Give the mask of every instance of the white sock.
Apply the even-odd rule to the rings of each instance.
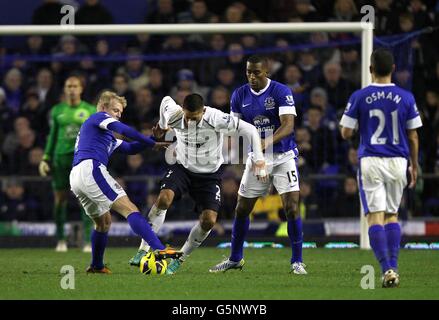
[[[181,249],[182,253],[183,251],[183,256],[179,259],[183,261],[192,253],[194,249],[198,248],[201,244],[207,237],[210,234],[211,230],[207,231],[207,232],[202,229],[200,223],[198,222],[191,230],[191,231],[184,245]]]
[[[159,231],[164,222],[166,215],[167,210],[162,210],[156,207],[155,203],[150,210],[148,216],[148,221],[151,225],[152,226],[152,230],[156,233]],[[148,251],[150,247],[148,243],[142,239],[142,241],[139,247],[139,251],[140,250]]]

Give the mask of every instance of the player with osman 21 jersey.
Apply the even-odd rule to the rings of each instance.
[[[383,287],[396,287],[399,283],[398,267],[397,263],[401,236],[401,230],[397,218],[398,210],[407,180],[408,159],[410,159],[410,171],[411,180],[410,187],[414,187],[416,182],[418,166],[418,138],[416,129],[423,125],[417,109],[414,97],[411,93],[400,88],[391,82],[391,76],[395,68],[393,57],[389,51],[384,49],[378,49],[372,53],[370,70],[372,74],[372,84],[352,94],[340,123],[342,138],[347,139],[353,135],[354,129],[358,129],[360,137],[360,143],[358,154],[360,161],[358,177],[360,196],[363,210],[368,219],[370,244],[381,266],[383,274]]]
[[[238,200],[232,234],[231,254],[229,258],[213,267],[208,271],[213,272],[222,272],[232,269],[241,269],[244,263],[243,254],[243,244],[249,228],[249,216],[258,198],[267,194],[272,183],[281,197],[288,222],[288,233],[292,247],[291,270],[294,274],[306,274],[305,265],[302,261],[302,223],[298,208],[299,198],[299,176],[296,162],[298,153],[294,136],[294,119],[296,112],[291,89],[285,85],[268,78],[268,71],[267,60],[263,57],[255,55],[250,57],[247,61],[246,72],[248,83],[234,91],[231,101],[231,113],[245,121],[254,124],[260,134],[270,179],[263,181],[252,175],[252,152],[249,155],[238,193]]]

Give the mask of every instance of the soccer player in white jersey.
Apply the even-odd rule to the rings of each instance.
[[[176,163],[171,165],[161,183],[161,190],[157,200],[149,212],[148,217],[154,231],[157,232],[163,224],[167,210],[175,199],[179,199],[186,191],[192,197],[201,213],[199,217],[199,221],[191,230],[187,240],[181,249],[183,255],[178,259],[173,259],[168,266],[167,274],[174,274],[195,248],[199,247],[209,234],[216,222],[217,214],[221,201],[220,181],[222,172],[221,166],[224,162],[222,153],[223,135],[234,133],[247,138],[250,142],[254,151],[253,172],[255,179],[266,179],[265,162],[260,138],[254,126],[219,110],[204,105],[203,98],[197,94],[191,94],[185,97],[182,108],[169,96],[163,98],[160,108],[160,120],[155,130],[157,139],[162,137],[166,131],[173,129],[176,136]],[[138,265],[141,258],[149,248],[148,244],[143,241],[137,253],[130,261],[130,265]]]
[[[395,287],[399,285],[398,258],[401,236],[401,230],[398,220],[398,211],[405,186],[407,185],[407,171],[409,169],[411,189],[416,185],[418,165],[418,137],[416,129],[423,125],[417,109],[414,97],[411,93],[400,88],[391,82],[391,76],[395,68],[392,53],[385,49],[378,49],[372,53],[370,70],[373,83],[366,87],[353,93],[350,98],[340,123],[342,138],[349,139],[357,128],[361,139],[358,154],[360,162],[358,176],[360,198],[363,210],[368,219],[370,244],[381,267],[383,275],[383,287]]]
[[[299,175],[297,167],[298,152],[294,135],[294,118],[297,114],[292,93],[289,87],[268,78],[268,68],[266,58],[259,56],[252,56],[247,60],[246,71],[248,83],[235,90],[232,95],[231,102],[231,113],[245,121],[252,123],[256,126],[261,136],[270,178],[265,181],[258,180],[251,174],[251,163],[253,155],[249,156],[241,182],[232,233],[232,239],[231,254],[229,258],[213,267],[208,271],[213,272],[222,272],[232,269],[241,269],[244,264],[243,253],[243,244],[249,228],[249,216],[258,198],[267,194],[272,183],[282,198],[283,206],[288,223],[288,234],[292,249],[292,256],[290,261],[291,271],[295,274],[307,274],[302,258],[302,223],[299,211]]]
[[[107,91],[101,95],[97,104],[97,112],[88,118],[83,124],[77,136],[72,169],[70,175],[70,181],[71,189],[79,200],[85,211],[95,224],[91,237],[92,249],[92,260],[90,265],[87,269],[87,273],[111,273],[104,263],[104,254],[111,222],[110,208],[126,218],[132,230],[150,244],[157,259],[172,257],[178,257],[182,254],[170,248],[165,248],[151,228],[147,221],[139,212],[138,208],[131,202],[122,188],[109,174],[106,168],[109,158],[114,151],[130,154],[135,154],[148,147],[158,148],[166,145],[165,143],[157,142],[150,138],[123,124],[119,120],[126,105],[125,98],[118,96],[113,92]],[[116,132],[136,142],[126,142],[114,137],[113,132]]]

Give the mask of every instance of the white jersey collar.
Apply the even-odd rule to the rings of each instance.
[[[369,85],[381,87],[391,86],[395,86],[395,84],[393,83],[385,83],[387,84],[381,83],[372,83]]]
[[[258,96],[263,94],[268,88],[270,86],[271,80],[270,78],[267,78],[267,84],[263,89],[258,92],[254,91],[250,86],[250,89],[253,94]]]

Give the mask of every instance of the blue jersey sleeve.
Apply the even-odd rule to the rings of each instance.
[[[357,97],[357,95],[355,91],[350,97],[348,102],[341,120],[340,123],[341,126],[353,129],[355,129],[357,126],[359,118],[359,100]]]
[[[241,114],[241,108],[240,110],[241,103],[240,94],[239,96],[238,90],[235,90],[232,95],[230,104],[231,108],[231,113],[235,114]]]
[[[110,119],[112,119],[109,115],[103,112],[99,112],[95,114],[91,116],[90,115],[90,120],[93,121],[93,124],[96,125],[100,126],[101,123],[105,121],[106,122],[113,121]],[[114,121],[116,121],[115,119]]]
[[[155,145],[155,141],[153,140],[149,137],[147,137],[128,126],[118,121],[113,121],[106,126],[110,130],[121,134],[128,138],[141,142],[147,146],[151,147]]]
[[[293,98],[292,92],[290,88],[284,85],[278,87],[278,89],[274,98],[275,102],[279,109],[279,115],[290,114],[297,116],[294,99]]]
[[[139,142],[130,142],[122,141],[118,146],[115,151],[119,153],[129,154],[131,155],[136,154],[148,147],[144,144]]]
[[[420,116],[419,111],[416,104],[414,96],[411,93],[408,98],[408,108],[406,125],[406,129],[414,129],[418,128],[422,126],[422,122]]]

